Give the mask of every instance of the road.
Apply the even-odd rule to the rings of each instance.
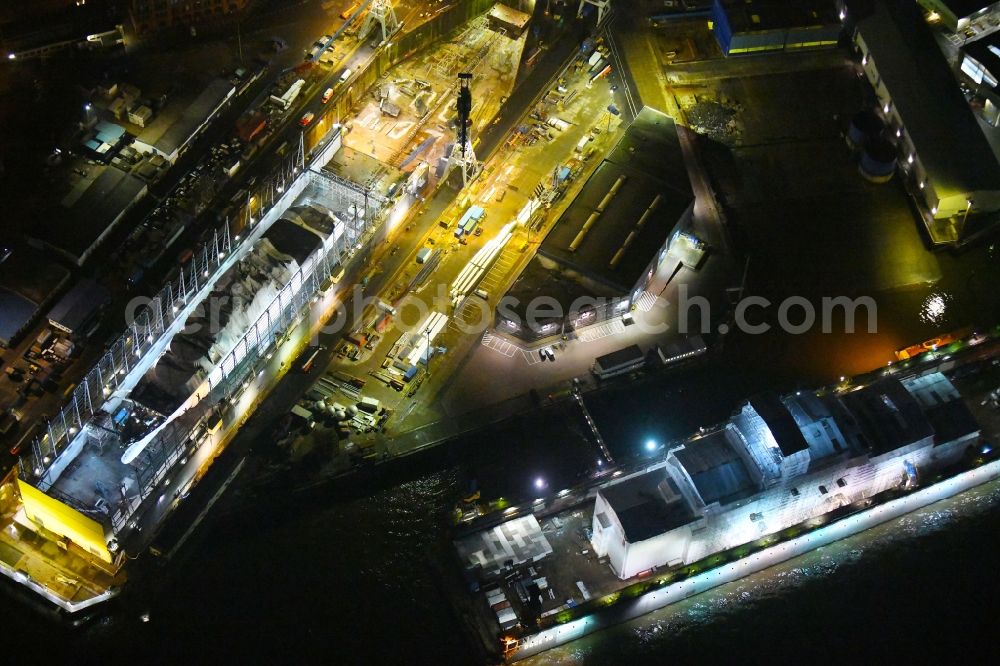
[[[114,298],[106,312],[125,313],[127,300],[135,295],[124,283],[125,274],[111,275],[117,266],[108,259],[129,233],[173,191],[184,176],[201,161],[210,148],[231,135],[236,119],[248,109],[255,108],[266,100],[280,72],[292,64],[301,63],[300,54],[326,29],[331,34],[343,21],[338,14],[351,4],[345,0],[342,5],[330,6],[322,11],[327,20],[319,30],[306,25],[317,22],[309,2],[283,3],[248,19],[242,39],[248,51],[274,34],[278,27],[293,29],[300,38],[289,46],[287,52],[275,58],[264,74],[240,95],[234,98],[215,120],[151,189],[151,194],[131,210],[95,255],[91,263],[101,280],[113,288]],[[263,150],[215,195],[215,199],[175,242],[175,247],[196,246],[203,233],[217,225],[219,209],[249,182],[266,182],[267,175],[279,170],[282,158],[274,153],[286,141],[296,146],[303,129],[296,122],[307,110],[317,113],[317,123],[325,119],[323,112],[327,107],[321,101],[323,91],[337,82],[344,66],[359,72],[371,61],[374,51],[367,42],[345,36],[334,45],[343,54],[341,64],[334,68],[321,68],[324,74],[312,82],[299,99],[299,105],[289,110],[275,134]],[[31,399],[19,409],[21,425],[3,438],[3,447],[0,451],[0,470],[6,472],[18,459],[9,451],[28,431],[32,423],[56,413],[65,401],[63,391],[80,381],[104,352],[95,341],[111,339],[120,333],[123,323],[117,316],[103,318],[101,326],[71,365],[63,371],[58,390]],[[23,356],[45,324],[45,320],[26,335],[15,348],[3,351],[0,357],[4,364],[27,369]],[[167,253],[145,276],[146,284],[160,284],[163,280],[173,278],[176,268],[172,253]],[[397,16],[410,28],[417,27],[422,2],[396,2]],[[2,378],[0,388],[0,406],[15,404],[18,383]],[[273,19],[280,16],[287,19],[276,24]],[[262,187],[258,201],[265,200]]]
[[[278,419],[284,416],[324,370],[334,354],[342,333],[319,333],[318,342],[326,347],[320,349],[310,373],[294,371],[293,363],[312,338],[299,326],[246,393],[246,404],[241,403],[210,448],[214,453],[205,453],[205,461],[214,460],[202,480],[193,489],[189,500],[182,500],[183,492],[174,503],[180,505],[177,514],[166,523],[162,536],[156,542],[162,552],[169,552],[179,540],[186,539],[192,522],[197,520],[205,504],[212,501],[247,457],[255,443],[262,441]],[[436,232],[436,221],[457,195],[454,191],[444,187],[426,201],[411,222],[410,232],[402,226],[398,240],[400,247],[407,246],[407,251],[390,252],[387,244],[377,249],[369,261],[354,262],[351,273],[344,276],[342,284],[354,283],[375,264],[378,269],[368,273],[370,280],[364,292],[367,297],[382,293],[394,284],[393,279],[411,263],[413,255],[426,236]],[[513,127],[529,104],[544,91],[543,84],[563,66],[567,55],[575,48],[575,43],[548,52],[539,62],[538,67],[522,84],[504,107],[509,115],[506,123],[498,123],[491,131],[489,140],[496,146],[502,139],[501,129]],[[498,214],[487,223],[492,229],[499,227],[503,218]],[[314,305],[314,309],[321,310],[333,304],[325,301]],[[467,258],[476,247],[470,244],[461,254]],[[456,274],[462,264],[456,260],[451,264],[451,271]],[[189,478],[196,473],[193,461],[184,477]],[[262,464],[260,458],[254,455],[251,470]],[[257,401],[255,396],[265,391],[267,397]],[[344,329],[349,330],[354,321],[348,321]],[[444,274],[435,277],[435,281],[443,281]],[[314,316],[305,322],[321,320]],[[347,301],[347,312],[354,312]],[[485,135],[481,145],[487,146]],[[491,151],[486,146],[483,155]]]

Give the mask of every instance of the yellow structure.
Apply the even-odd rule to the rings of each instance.
[[[101,524],[62,502],[49,496],[21,479],[17,479],[17,485],[27,518],[44,529],[70,540],[84,550],[110,564],[113,560],[105,539],[105,531]]]

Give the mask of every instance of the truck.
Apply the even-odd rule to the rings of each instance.
[[[236,126],[236,132],[239,139],[244,143],[249,143],[259,135],[267,127],[267,120],[263,113],[255,110],[250,113],[240,117],[237,121]]]
[[[312,44],[312,46],[309,50],[305,51],[304,60],[308,62],[314,62],[319,56],[323,54],[332,43],[333,37],[329,35],[324,35]]]
[[[645,366],[646,355],[638,345],[631,345],[624,348],[597,358],[591,368],[591,372],[599,379],[606,379],[627,373]]]
[[[455,231],[455,236],[460,238],[464,235],[471,234],[477,225],[485,218],[486,210],[479,206],[472,206],[466,212],[460,220]]]
[[[432,253],[431,248],[425,246],[420,249],[417,253],[416,257],[416,261],[418,264],[422,264],[426,262],[430,257]]]
[[[50,346],[53,343],[55,336],[51,328],[45,327],[35,340],[29,349],[24,354],[25,357],[31,359],[37,358],[43,354]]]
[[[297,79],[281,96],[271,95],[269,99],[270,101],[284,110],[288,110],[297,98],[305,85],[305,79]]]

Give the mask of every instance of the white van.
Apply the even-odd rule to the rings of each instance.
[[[476,289],[474,293],[477,296],[483,299],[484,300],[488,300],[488,292],[482,289]]]
[[[348,68],[343,71],[340,77],[340,83],[346,82],[350,77],[352,73],[352,70]]]

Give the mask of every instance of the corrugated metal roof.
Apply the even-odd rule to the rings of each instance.
[[[673,451],[674,455],[691,478],[700,497],[706,505],[718,502],[725,504],[754,493],[758,488],[744,462],[731,443],[725,428],[688,443],[681,449]]]

